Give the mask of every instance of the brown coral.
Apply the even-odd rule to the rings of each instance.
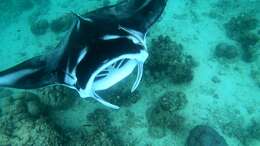
[[[190,82],[193,78],[193,69],[196,64],[192,56],[184,54],[183,51],[183,46],[171,40],[172,39],[168,36],[163,36],[161,35],[155,39],[152,40],[151,45],[150,54],[150,58],[148,61],[147,65],[151,74],[154,78],[155,80],[159,80],[166,77],[170,78],[171,81],[176,84],[185,83]]]

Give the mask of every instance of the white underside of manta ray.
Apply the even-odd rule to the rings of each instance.
[[[118,109],[119,107],[108,102],[98,95],[97,92],[108,89],[131,74],[137,66],[137,76],[131,90],[133,92],[138,86],[141,80],[143,72],[143,67],[144,63],[148,57],[148,50],[146,44],[146,35],[148,30],[158,19],[161,15],[168,0],[127,0],[115,5],[106,7],[87,13],[84,17],[74,14],[75,19],[73,24],[64,38],[58,45],[53,52],[39,56],[34,57],[6,70],[0,72],[0,86],[5,87],[25,89],[33,89],[55,84],[60,84],[76,90],[82,98],[91,97],[103,104],[114,109]]]
[[[102,39],[105,40],[119,39],[125,37],[130,40],[134,43],[142,46],[146,49],[140,51],[140,53],[136,54],[125,54],[111,60],[107,61],[107,60],[93,73],[89,79],[85,88],[76,89],[75,87],[69,85],[69,87],[77,90],[80,96],[80,97],[84,98],[91,97],[95,99],[101,103],[111,108],[115,109],[119,109],[119,107],[110,103],[106,101],[95,92],[97,91],[106,90],[125,78],[131,74],[137,66],[137,76],[135,81],[130,92],[134,92],[138,86],[142,78],[143,72],[143,65],[147,58],[148,58],[148,54],[146,44],[146,35],[143,39],[140,32],[119,26],[119,28],[129,33],[129,36],[107,35],[103,36]],[[74,73],[69,76],[65,76],[65,81],[73,84],[77,82],[77,79]],[[87,49],[81,52],[78,63],[82,60],[87,53]],[[90,18],[86,20],[91,21]]]

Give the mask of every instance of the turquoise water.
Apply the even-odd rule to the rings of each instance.
[[[144,73],[143,78],[136,92],[130,92],[136,73],[131,74],[130,77],[117,84],[110,89],[99,94],[108,101],[121,107],[118,111],[111,109],[90,98],[83,99],[74,91],[68,88],[56,85],[32,90],[28,90],[5,88],[0,88],[0,146],[10,145],[15,146],[25,145],[46,146],[72,145],[79,146],[83,145],[90,146],[122,146],[126,145],[135,146],[260,146],[260,46],[259,37],[260,33],[259,22],[260,17],[259,0],[211,0],[207,1],[187,0],[169,0],[161,17],[149,30],[147,37],[147,42],[149,57],[144,65]],[[0,0],[0,24],[1,28],[0,35],[0,69],[4,70],[32,57],[51,52],[64,37],[72,24],[71,11],[82,15],[95,9],[117,3],[116,0],[21,0]]]

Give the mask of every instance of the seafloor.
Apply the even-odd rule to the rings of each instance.
[[[136,146],[234,146],[260,146],[260,44],[259,40],[260,30],[259,24],[260,14],[260,0],[169,0],[166,9],[158,23],[151,28],[147,38],[150,55],[144,69],[145,73],[141,84],[136,92],[131,95],[130,90],[134,75],[109,91],[101,94],[110,101],[121,106],[120,110],[112,110],[91,99],[80,99],[76,93],[66,88],[58,86],[53,86],[35,90],[29,90],[0,89],[0,146],[20,146],[24,145],[45,146],[67,145],[76,146],[85,145],[106,146],[123,145]],[[63,37],[71,22],[70,11],[83,14],[96,8],[115,3],[117,1],[101,0],[0,0],[0,56],[1,60],[0,67],[3,70],[33,56],[51,51]]]

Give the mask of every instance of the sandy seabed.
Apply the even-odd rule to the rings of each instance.
[[[157,38],[161,35],[170,37],[170,39],[178,43],[182,44],[183,52],[192,56],[196,63],[196,67],[193,68],[193,79],[187,83],[179,84],[175,84],[171,79],[171,74],[163,74],[160,79],[152,82],[151,72],[157,69],[144,68],[145,73],[137,94],[141,98],[133,104],[127,104],[116,111],[108,109],[91,99],[87,100],[77,98],[74,104],[60,108],[50,108],[46,115],[44,113],[44,119],[57,127],[59,132],[62,130],[63,141],[72,144],[77,138],[83,141],[86,139],[75,136],[73,139],[72,132],[93,129],[90,118],[87,118],[90,113],[95,113],[96,109],[106,109],[109,113],[109,121],[104,129],[114,127],[116,128],[124,144],[142,146],[148,145],[161,146],[169,146],[173,145],[180,146],[184,145],[191,129],[197,125],[207,125],[215,129],[226,141],[229,146],[260,146],[260,81],[259,24],[256,24],[256,28],[250,31],[256,35],[258,41],[252,47],[257,48],[251,61],[246,61],[241,57],[244,53],[239,41],[233,39],[228,36],[225,24],[233,18],[243,14],[247,14],[259,21],[260,15],[260,1],[256,0],[211,0],[207,1],[187,0],[169,0],[165,11],[159,21],[151,28],[147,38],[148,46],[151,46],[152,40]],[[4,10],[0,20],[1,31],[0,32],[0,56],[1,60],[0,67],[2,70],[31,57],[50,51],[53,49],[67,32],[55,33],[49,29],[42,35],[36,35],[32,33],[31,28],[32,23],[37,19],[44,19],[51,22],[57,18],[63,16],[71,11],[81,14],[104,5],[115,3],[115,1],[85,0],[51,0],[37,4],[33,1],[33,6],[27,10],[12,9]],[[148,129],[150,127],[148,114],[159,98],[169,91],[178,91],[183,92],[186,96],[187,104],[177,113],[183,117],[184,121],[180,126],[174,130],[164,129],[162,136],[152,136]],[[238,50],[238,55],[232,59],[224,59],[215,55],[215,49],[218,44],[222,42],[235,45]],[[23,128],[27,124],[18,124],[18,127],[14,127],[9,137],[5,136],[6,128],[0,126],[0,145],[5,144],[19,144],[19,139],[11,138],[23,133]],[[20,90],[3,89],[0,93],[2,97],[0,102],[5,103],[7,96],[16,96],[26,91]],[[3,123],[7,115],[15,117],[14,112],[5,112],[7,109],[2,109],[1,116]],[[49,132],[58,137],[56,133],[50,130],[52,126],[44,126],[50,129],[44,130],[45,134]],[[29,122],[44,123],[38,119],[42,120],[42,115]],[[12,102],[7,106],[1,106],[4,108],[13,108]],[[21,141],[26,145],[29,139]],[[18,97],[12,100],[22,100],[22,98]],[[165,50],[161,49],[159,53],[163,54]],[[115,142],[118,137],[112,136]],[[150,56],[149,60],[153,60],[153,56]],[[92,138],[93,141],[98,141],[98,139]],[[22,12],[10,12],[16,10]],[[55,91],[49,90],[50,94]],[[32,138],[35,133],[31,132]],[[89,142],[84,145],[91,145]],[[162,73],[164,68],[160,68]],[[24,132],[29,133],[27,129]],[[67,137],[71,139],[70,143]],[[81,145],[79,141],[77,144]]]

